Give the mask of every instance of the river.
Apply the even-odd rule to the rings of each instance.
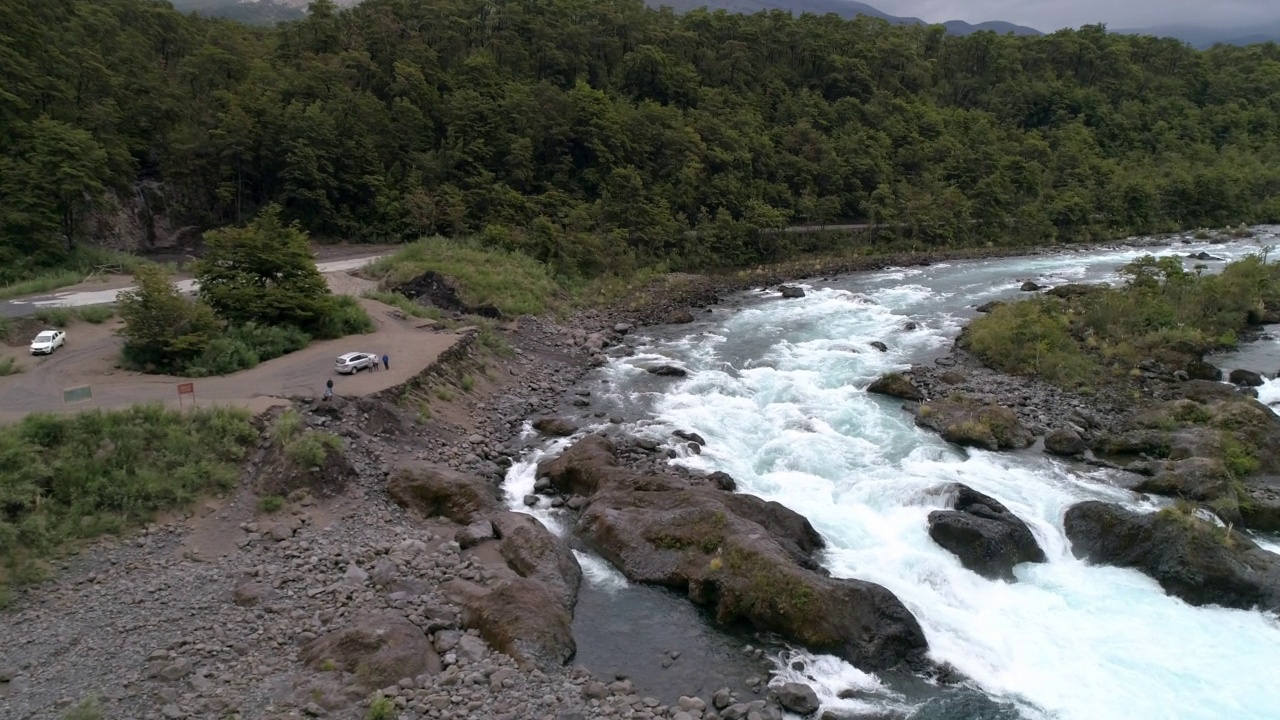
[[[645,329],[634,357],[616,359],[592,377],[595,411],[624,417],[628,432],[668,443],[672,429],[696,431],[708,441],[703,453],[672,460],[697,469],[726,471],[738,480],[739,490],[779,502],[806,516],[830,543],[824,562],[834,575],[878,582],[893,591],[915,614],[927,635],[933,659],[950,663],[1016,716],[1065,720],[1175,719],[1182,720],[1272,720],[1280,714],[1280,690],[1273,673],[1280,664],[1280,622],[1259,612],[1193,607],[1164,593],[1154,581],[1136,571],[1092,566],[1073,558],[1061,526],[1065,508],[1084,499],[1100,499],[1140,508],[1134,496],[1109,484],[1105,471],[1085,472],[1036,452],[1000,453],[961,450],[916,427],[897,401],[864,392],[875,377],[943,354],[980,303],[1019,296],[1023,279],[1046,284],[1116,280],[1119,266],[1145,254],[1209,253],[1229,261],[1274,242],[1280,229],[1264,227],[1255,239],[1224,244],[1173,241],[1165,248],[1120,248],[894,269],[804,283],[806,298],[782,301],[773,293],[744,293],[701,317],[694,325]],[[967,570],[928,537],[926,515],[943,501],[926,491],[948,482],[961,482],[997,498],[1031,526],[1050,562],[1016,568],[1017,584],[989,581]],[[834,658],[780,653],[772,656],[781,678],[809,682],[826,708],[848,715],[915,712],[924,699]],[[583,556],[590,593],[626,593],[626,582],[599,559]],[[507,475],[513,508],[533,485],[533,461],[563,442],[535,450]],[[688,368],[689,377],[672,380],[648,375],[641,366],[660,360]],[[622,624],[614,644],[627,648],[639,626]],[[534,513],[562,533],[563,519],[546,510]],[[1280,357],[1271,353],[1272,366],[1253,368],[1270,374],[1280,367]],[[1280,399],[1280,388],[1267,385],[1263,399]],[[869,347],[877,339],[890,347],[884,354]],[[805,659],[804,671],[790,669],[794,659]],[[857,690],[856,697],[838,698],[840,690]],[[1208,273],[1224,263],[1209,261]]]

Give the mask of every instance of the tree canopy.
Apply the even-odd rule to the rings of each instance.
[[[562,275],[583,275],[648,263],[687,268],[760,262],[815,247],[802,235],[760,235],[756,229],[837,221],[886,223],[897,236],[921,245],[1069,241],[1195,226],[1280,220],[1280,50],[1275,44],[1196,50],[1175,40],[1110,34],[1100,25],[1039,37],[949,36],[939,27],[893,26],[874,19],[647,9],[640,0],[368,0],[347,11],[317,0],[304,20],[263,28],[184,15],[154,0],[0,0],[0,61],[9,79],[0,96],[0,268],[55,262],[81,235],[85,210],[108,190],[126,195],[141,179],[163,183],[168,211],[179,222],[210,228],[243,223],[272,202],[281,205],[280,219],[319,237],[393,241],[429,235],[480,235],[488,243],[531,255]]]

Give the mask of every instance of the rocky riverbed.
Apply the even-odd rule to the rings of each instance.
[[[549,322],[527,318],[506,332],[511,351],[495,354],[468,344],[426,375],[424,383],[455,383],[465,373],[483,371],[481,382],[448,403],[437,401],[430,416],[412,413],[412,395],[324,402],[298,397],[293,407],[308,425],[343,437],[342,457],[293,489],[284,507],[269,513],[259,508],[260,496],[278,491],[281,474],[266,436],[239,489],[118,539],[109,538],[78,548],[53,570],[51,580],[19,590],[10,606],[0,612],[0,714],[7,718],[105,717],[134,718],[284,718],[317,717],[442,718],[781,718],[780,699],[803,710],[811,695],[802,686],[769,690],[764,651],[745,645],[727,659],[722,637],[709,641],[691,617],[658,657],[643,660],[686,677],[725,678],[725,686],[694,683],[699,694],[681,695],[653,686],[662,675],[651,673],[644,691],[615,666],[607,676],[563,661],[574,656],[575,639],[568,632],[582,574],[568,547],[527,516],[507,513],[497,490],[503,470],[519,450],[525,421],[560,404],[587,367],[593,351],[583,336]],[[573,326],[613,329],[618,317],[588,315]],[[526,602],[531,593],[559,597],[555,613]],[[718,645],[720,672],[702,665],[707,644]],[[626,638],[606,632],[577,642],[616,645]],[[543,631],[558,611],[564,628],[555,638]],[[608,628],[598,616],[584,627]]]

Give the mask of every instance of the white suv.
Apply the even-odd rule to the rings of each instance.
[[[38,334],[32,342],[30,346],[30,350],[33,355],[46,354],[51,354],[58,348],[65,344],[66,336],[65,331],[57,330],[45,330]]]
[[[378,363],[378,357],[375,353],[356,352],[345,354],[339,357],[336,362],[335,367],[336,372],[340,374],[353,374],[364,369],[371,369]]]

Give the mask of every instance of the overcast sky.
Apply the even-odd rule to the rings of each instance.
[[[862,0],[884,12],[896,15],[918,17],[929,22],[941,22],[954,19],[974,22],[1001,20],[1029,26],[1048,32],[1064,27],[1103,22],[1113,29],[1146,27],[1158,25],[1183,24],[1223,27],[1280,21],[1280,0]]]

